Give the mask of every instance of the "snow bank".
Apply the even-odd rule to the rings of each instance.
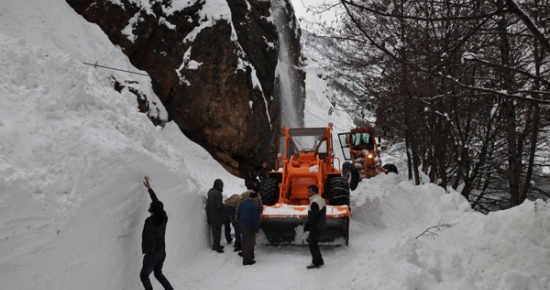
[[[128,277],[135,277],[140,266],[140,235],[150,200],[141,182],[144,175],[149,175],[154,189],[165,203],[170,219],[167,238],[169,254],[177,264],[196,255],[198,250],[207,246],[202,206],[202,197],[215,177],[203,174],[214,167],[219,173],[217,177],[230,181],[234,179],[233,191],[241,189],[235,184],[238,180],[227,173],[201,148],[184,137],[175,124],[169,122],[164,130],[153,126],[146,116],[138,112],[136,97],[127,91],[120,93],[100,84],[108,82],[110,76],[105,72],[98,72],[60,51],[45,52],[41,47],[27,44],[25,40],[0,35],[0,65],[4,68],[0,73],[0,178],[2,234],[0,246],[2,281],[11,281],[12,289],[82,289],[83,284],[102,289],[135,289],[141,285],[138,279],[128,284]],[[107,276],[116,277],[111,280],[96,279]],[[32,279],[28,279],[29,269],[33,272]]]
[[[488,289],[550,289],[550,208],[545,202],[527,202],[513,209],[484,215],[471,211],[467,202],[455,191],[448,192],[432,184],[412,185],[407,179],[405,165],[398,151],[387,151],[382,158],[385,163],[394,163],[402,174],[381,175],[361,182],[352,195],[352,216],[349,247],[322,247],[326,265],[318,270],[305,270],[311,259],[307,247],[274,247],[257,243],[255,266],[242,267],[242,260],[227,246],[224,255],[209,250],[202,199],[216,177],[225,180],[225,197],[244,191],[242,180],[232,177],[201,148],[183,136],[174,123],[167,123],[165,128],[154,127],[144,114],[138,113],[135,96],[127,91],[115,92],[109,84],[114,76],[119,81],[132,80],[133,75],[96,69],[81,62],[100,60],[123,69],[135,70],[117,48],[111,45],[99,29],[72,12],[63,0],[30,0],[23,3],[12,0],[0,2],[0,195],[0,277],[3,289],[141,289],[138,273],[141,267],[141,232],[150,200],[141,182],[144,175],[151,177],[151,185],[165,205],[169,218],[167,233],[167,259],[164,272],[176,289],[317,289]],[[324,126],[329,122],[335,123],[335,133],[347,131],[353,124],[349,116],[337,108],[328,116],[327,85],[317,75],[318,66],[308,63],[306,120],[306,126]],[[136,87],[153,98],[148,77],[139,77]],[[151,276],[155,288],[160,286]]]

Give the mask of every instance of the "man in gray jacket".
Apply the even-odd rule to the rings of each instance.
[[[213,188],[208,191],[207,198],[207,204],[206,208],[207,216],[208,223],[211,227],[213,235],[213,240],[212,249],[220,253],[224,253],[223,246],[220,245],[221,237],[221,228],[223,224],[223,214],[224,208],[222,192],[223,192],[223,181],[220,179],[216,179],[214,182]]]

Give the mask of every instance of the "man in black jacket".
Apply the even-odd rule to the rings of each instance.
[[[153,290],[149,277],[149,276],[154,270],[154,276],[166,290],[173,290],[171,285],[162,272],[162,268],[166,257],[165,246],[165,235],[168,218],[166,213],[163,208],[163,204],[157,197],[155,193],[151,188],[149,182],[148,177],[145,177],[143,183],[147,189],[152,201],[148,211],[152,215],[145,220],[144,228],[142,234],[142,251],[145,255],[143,261],[143,266],[140,274],[140,278],[146,290]]]
[[[244,179],[245,185],[248,189],[249,185],[248,186],[249,182],[252,182],[252,184],[256,181],[260,182],[259,181],[255,174],[253,169],[251,167],[249,170],[248,168],[246,175]]]
[[[259,171],[259,177],[260,181],[264,179],[269,177],[269,172],[273,170],[271,169],[270,169],[267,162],[263,162],[262,165],[261,169]]]

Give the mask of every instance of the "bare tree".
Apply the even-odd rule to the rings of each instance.
[[[341,0],[339,6],[342,12],[340,22],[335,25],[323,25],[323,38],[331,41],[337,49],[330,49],[331,68],[334,77],[339,78],[358,96],[355,101],[358,106],[376,108],[377,125],[389,133],[390,137],[401,138],[406,145],[409,178],[419,185],[421,172],[429,176],[431,182],[457,189],[474,204],[482,205],[481,198],[490,197],[499,192],[507,192],[506,206],[516,206],[527,198],[532,187],[533,170],[542,144],[548,144],[548,135],[543,129],[548,127],[548,120],[542,118],[550,103],[550,72],[548,36],[550,0],[497,0],[489,1],[467,0]]]

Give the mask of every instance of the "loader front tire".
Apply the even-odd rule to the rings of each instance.
[[[394,174],[398,174],[398,172],[397,167],[393,164],[385,164],[383,167],[386,171],[396,173]]]
[[[347,181],[341,177],[335,177],[330,180],[330,203],[333,205],[350,205],[350,193]]]
[[[258,190],[262,200],[263,205],[269,205],[267,206],[273,205],[277,202],[279,194],[279,188],[277,179],[273,178],[264,178],[261,182]]]
[[[354,165],[350,166],[344,167],[342,174],[343,178],[347,181],[349,187],[352,191],[356,189],[358,185],[359,179],[359,174],[358,170]]]

